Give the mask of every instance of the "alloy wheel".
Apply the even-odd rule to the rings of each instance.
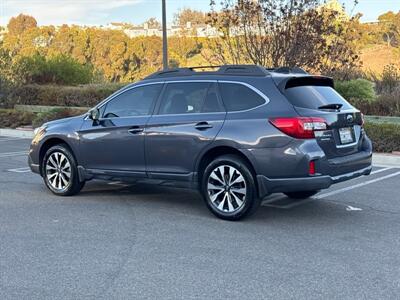
[[[69,160],[63,153],[59,152],[53,152],[48,158],[46,164],[46,175],[47,181],[53,189],[58,191],[62,191],[68,188],[71,183],[71,165]]]
[[[243,207],[246,197],[246,181],[240,171],[229,165],[223,165],[217,167],[210,173],[207,184],[207,191],[212,204],[214,206],[220,211],[226,213],[232,213],[237,211]]]

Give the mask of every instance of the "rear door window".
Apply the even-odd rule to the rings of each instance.
[[[207,82],[189,82],[185,83],[183,82],[181,83],[168,83],[164,93],[163,98],[159,112],[160,115],[165,114],[178,114],[197,113],[201,113],[205,99],[211,83]]]
[[[285,90],[285,94],[290,103],[294,106],[303,108],[312,109],[317,109],[324,106],[332,104],[338,104],[342,105],[341,110],[351,109],[352,107],[345,99],[330,86],[318,86],[307,85],[303,86],[297,86],[288,88]]]
[[[254,108],[261,105],[267,101],[263,97],[248,87],[244,85],[235,83],[220,83],[220,89],[222,98],[226,108],[228,112],[246,110]]]

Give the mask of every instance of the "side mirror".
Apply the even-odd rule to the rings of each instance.
[[[94,109],[89,110],[89,118],[93,120],[94,121],[98,121],[100,118],[100,110],[96,108],[92,108]]]

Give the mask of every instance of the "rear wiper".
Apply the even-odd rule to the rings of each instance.
[[[329,104],[325,105],[318,107],[318,109],[333,109],[338,110],[344,105],[342,104]]]

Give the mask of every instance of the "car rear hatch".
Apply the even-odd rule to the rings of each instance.
[[[329,77],[315,76],[302,76],[300,77],[291,77],[280,82],[278,86],[283,93],[301,117],[309,117],[326,123],[326,128],[314,131],[315,138],[328,159],[350,155],[363,151],[362,146],[363,132],[362,128],[363,122],[362,114],[334,90],[333,80]]]

